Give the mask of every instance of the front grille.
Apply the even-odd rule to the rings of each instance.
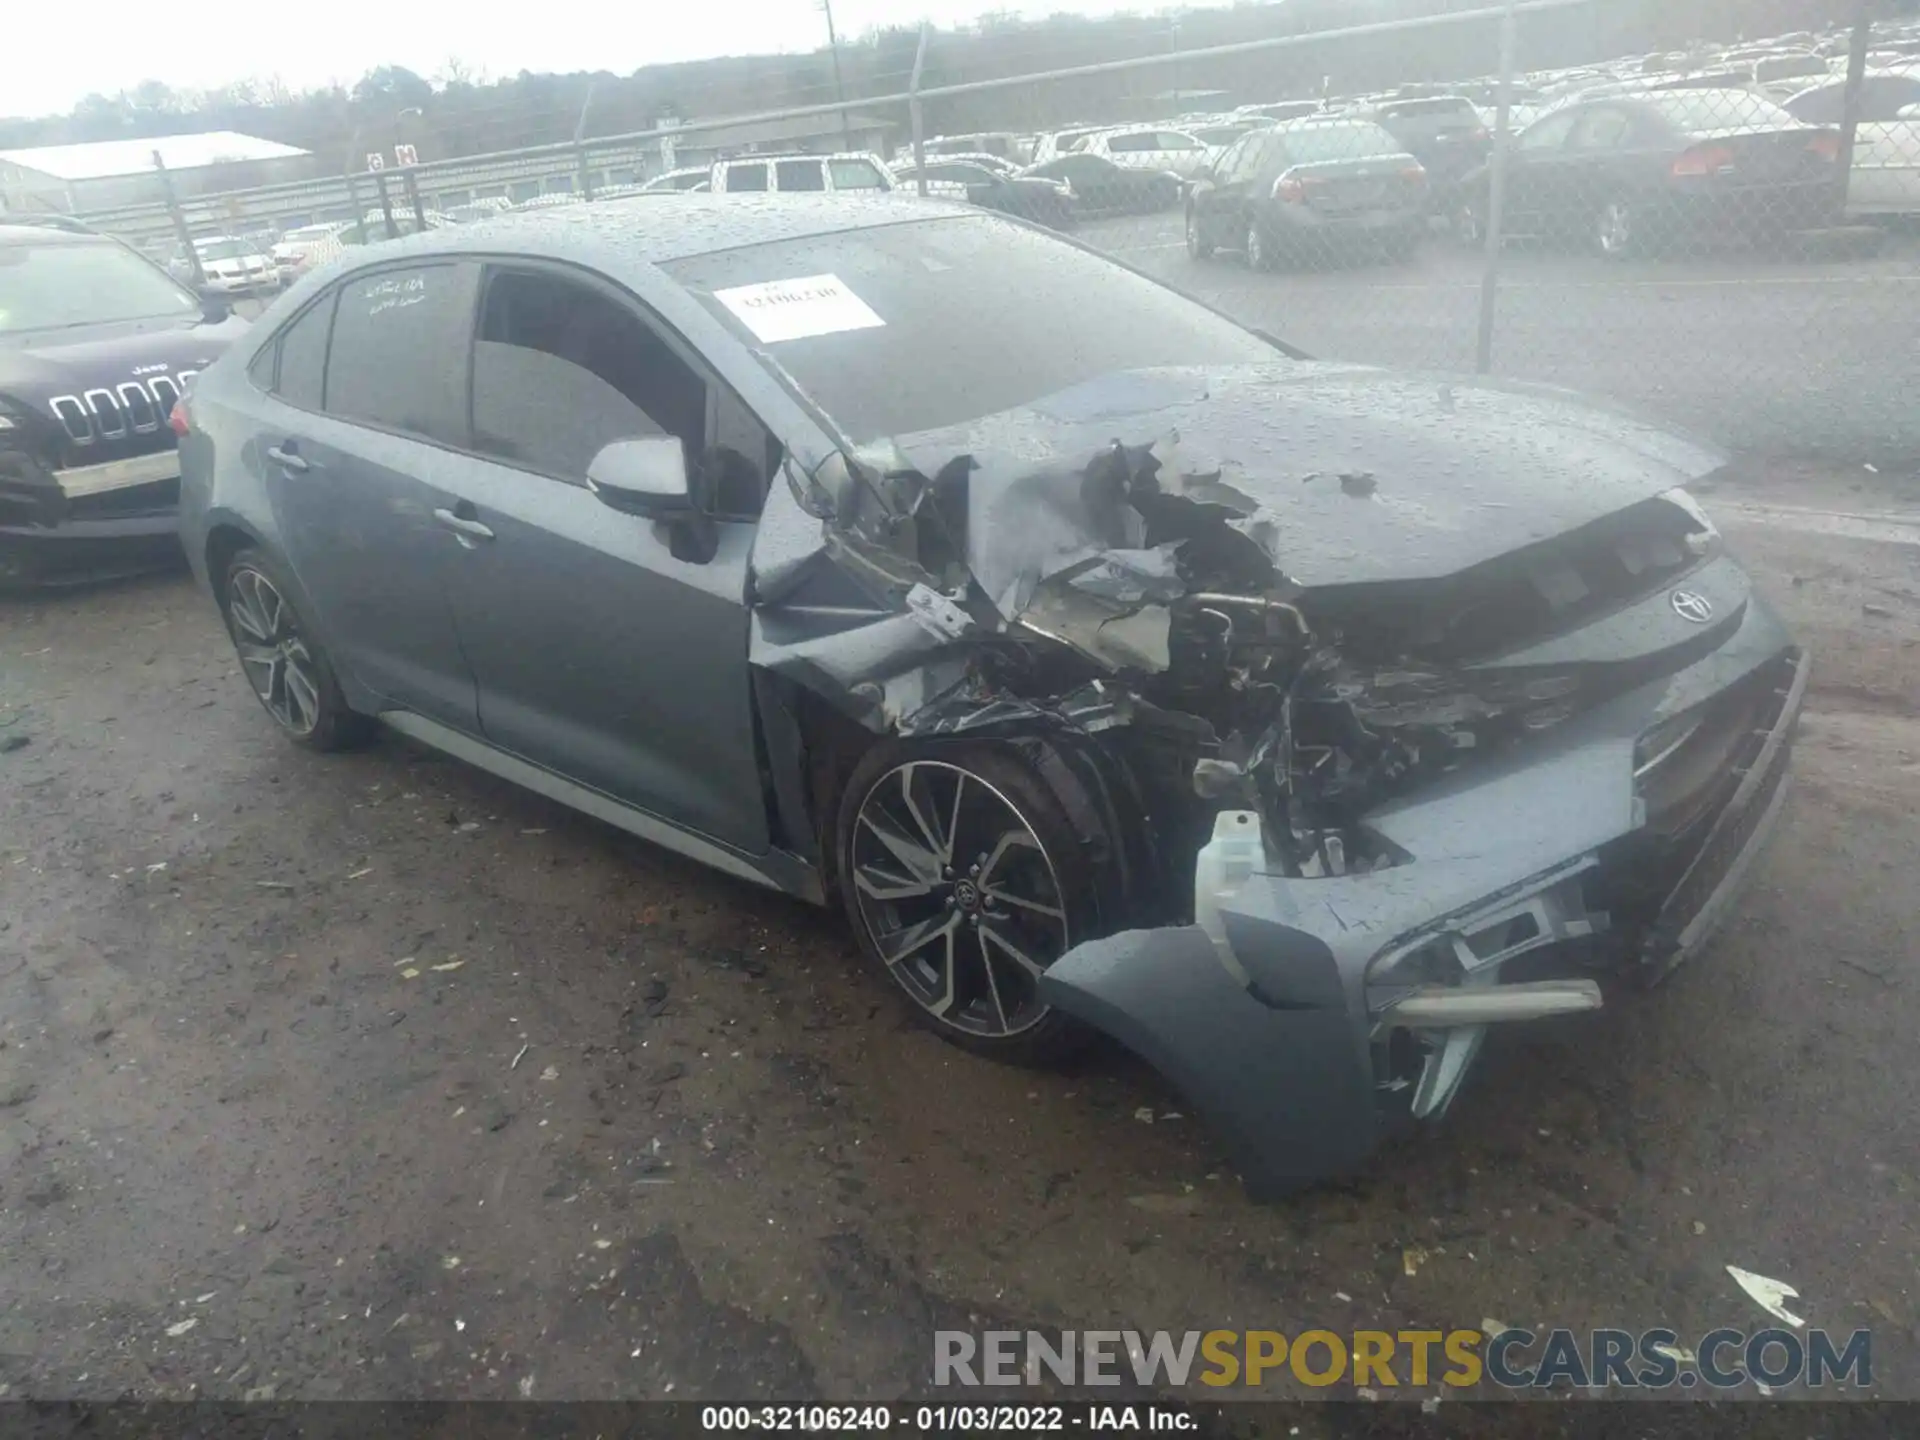
[[[180,380],[168,375],[158,375],[54,397],[48,405],[64,439],[58,457],[58,468],[90,465],[171,448],[176,441],[167,422],[182,392]]]

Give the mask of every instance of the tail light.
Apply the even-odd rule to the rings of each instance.
[[[1687,150],[1673,161],[1670,174],[1677,178],[1704,177],[1732,167],[1735,162],[1734,152],[1725,145],[1704,145]]]
[[[1473,130],[1470,137],[1477,142],[1484,142],[1489,141],[1491,137],[1489,129],[1484,125]]]
[[[182,397],[176,401],[169,415],[168,423],[170,428],[177,437],[185,437],[191,429],[190,415],[186,399]]]
[[[1282,176],[1273,184],[1271,196],[1275,201],[1296,202],[1303,200],[1305,196],[1305,185],[1298,177]]]
[[[1834,132],[1823,132],[1813,137],[1807,147],[1810,152],[1830,162],[1837,162],[1840,156],[1841,136]]]
[[[1403,168],[1399,173],[1402,180],[1410,188],[1421,188],[1425,186],[1427,179],[1427,173],[1422,166],[1415,164]]]

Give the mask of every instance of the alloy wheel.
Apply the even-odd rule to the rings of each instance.
[[[1604,205],[1599,216],[1597,234],[1599,246],[1607,255],[1622,255],[1630,250],[1636,238],[1634,219],[1630,206],[1624,200],[1614,199]]]
[[[320,676],[314,658],[300,633],[293,612],[270,579],[257,570],[243,566],[234,570],[229,580],[228,609],[236,647],[246,676],[266,709],[281,726],[297,737],[311,735],[321,716]]]
[[[1268,268],[1268,256],[1265,242],[1260,225],[1256,222],[1249,222],[1245,246],[1246,261],[1249,268],[1256,271],[1262,271]]]
[[[1031,1030],[1049,1011],[1038,994],[1038,978],[1070,945],[1065,906],[1056,868],[1029,823],[1006,796],[975,774],[941,761],[905,761],[878,777],[861,802],[850,847],[850,869],[858,915],[885,967],[915,1002],[943,1024],[968,1034],[995,1040]]]

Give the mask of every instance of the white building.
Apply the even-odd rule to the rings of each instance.
[[[182,196],[297,180],[313,173],[314,156],[302,149],[230,131],[37,147],[0,151],[0,209],[87,211],[163,200],[155,162],[156,153]]]

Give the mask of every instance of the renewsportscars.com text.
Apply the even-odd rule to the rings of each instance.
[[[1131,1330],[934,1332],[933,1379],[935,1386],[1102,1385],[1249,1387],[1289,1380],[1311,1387],[1473,1387],[1485,1380],[1503,1388],[1730,1389],[1752,1381],[1770,1388],[1846,1384],[1865,1389],[1873,1384],[1871,1332],[1859,1329],[1839,1338],[1827,1331],[1715,1329],[1687,1343],[1673,1329],[1572,1331],[1510,1328],[1489,1334],[1478,1329],[1426,1330],[1136,1332]]]

